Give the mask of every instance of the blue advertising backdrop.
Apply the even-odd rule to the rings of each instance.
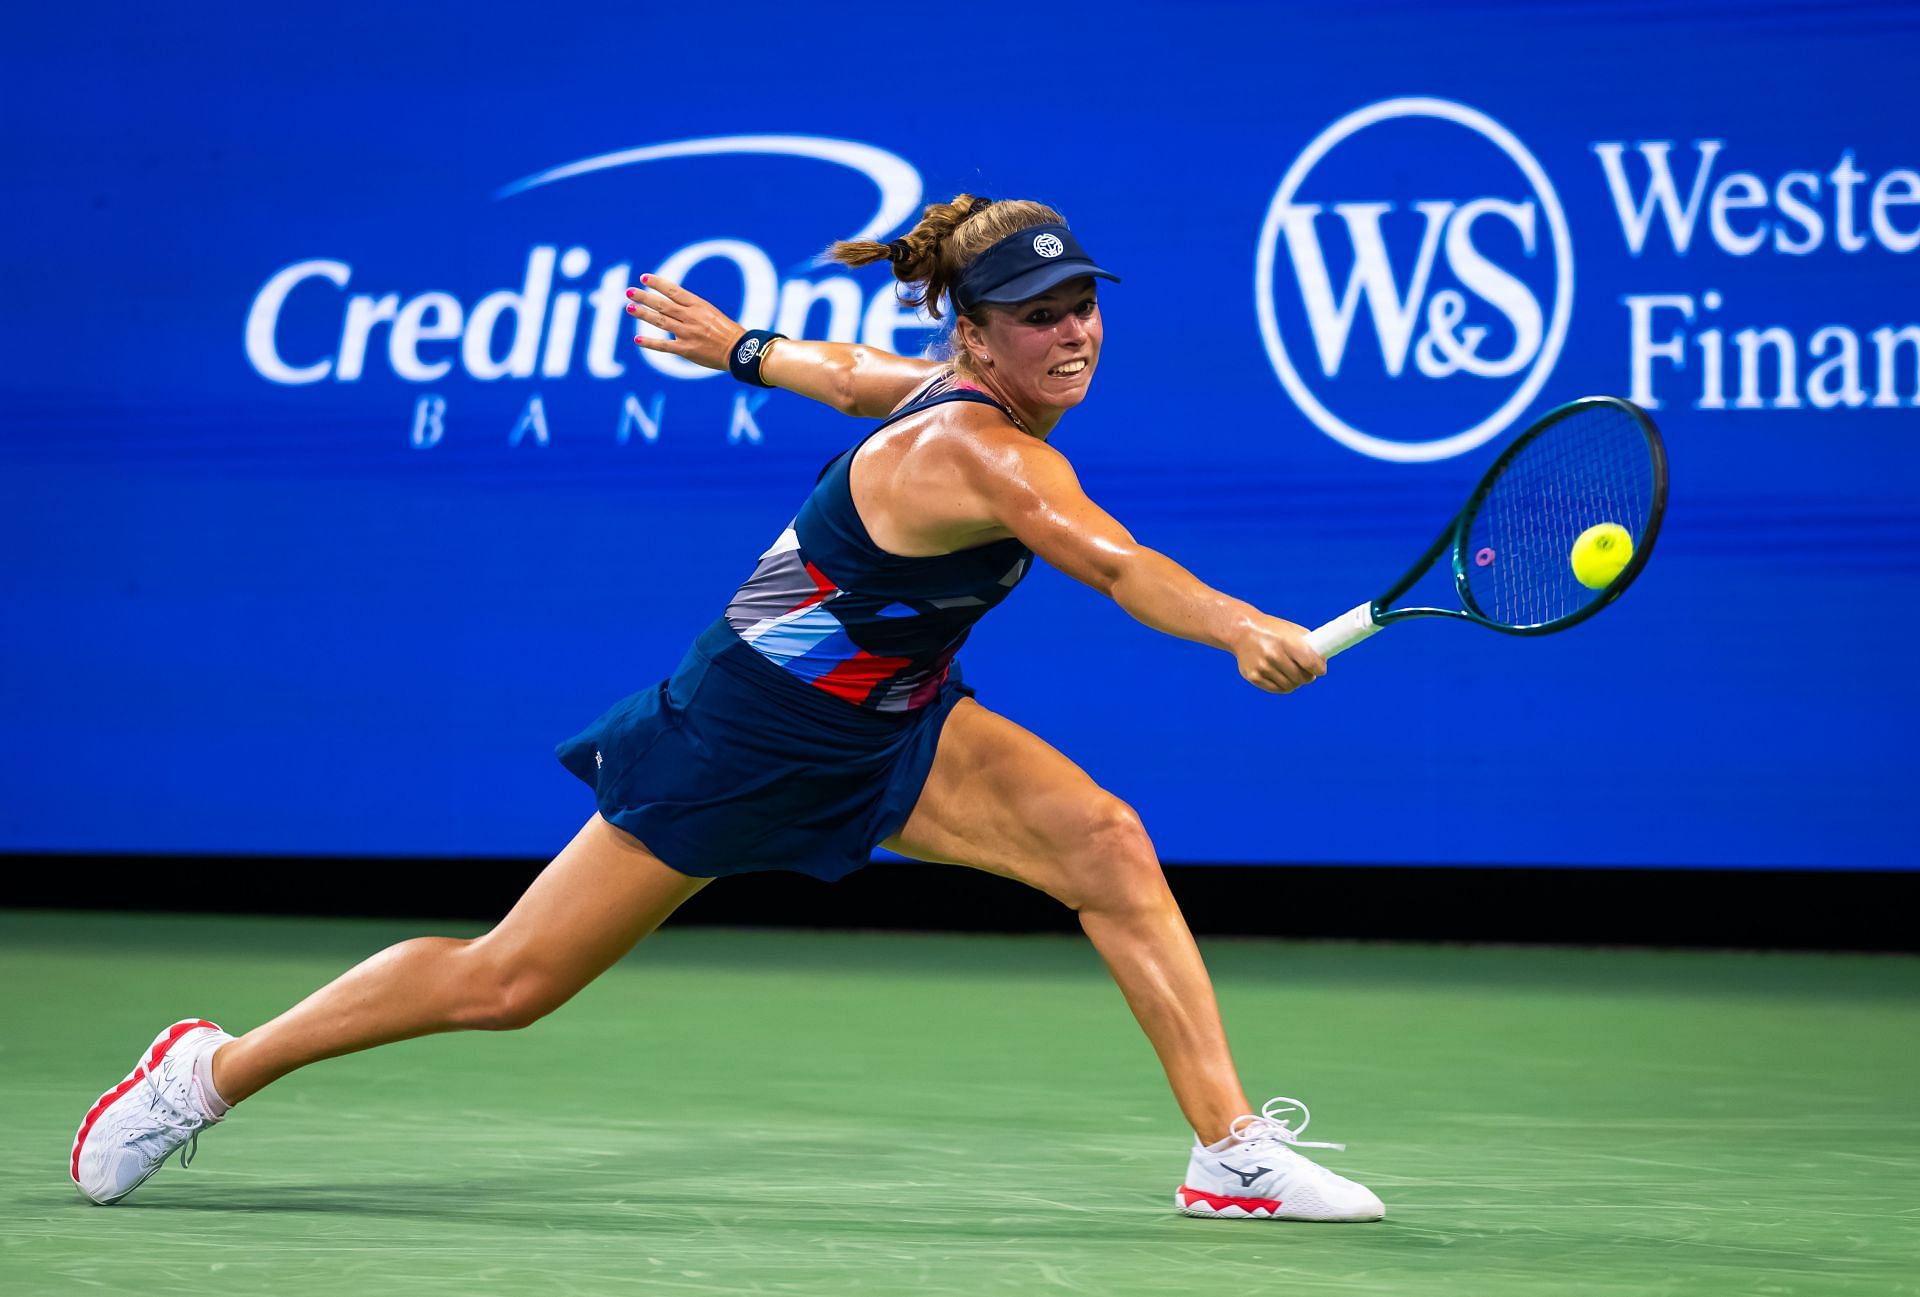
[[[0,542],[5,545],[0,850],[525,856],[550,853],[592,808],[550,750],[614,699],[665,675],[788,520],[821,463],[867,427],[788,394],[762,394],[633,348],[619,294],[643,270],[679,277],[749,323],[921,353],[940,336],[894,302],[885,276],[815,264],[831,239],[900,231],[926,202],[963,191],[1049,200],[1124,283],[1102,288],[1107,347],[1089,399],[1054,435],[1096,501],[1211,584],[1313,625],[1378,591],[1434,534],[1505,439],[1544,409],[1588,392],[1631,396],[1664,426],[1674,474],[1668,526],[1645,576],[1615,609],[1565,635],[1525,641],[1438,622],[1402,626],[1338,659],[1327,681],[1284,699],[1245,686],[1226,655],[1149,632],[1096,594],[1044,569],[983,625],[960,659],[983,701],[1048,738],[1139,809],[1168,860],[1909,868],[1920,526],[1920,139],[1910,125],[1920,23],[1912,6],[1769,4],[1107,5],[1097,20],[1028,6],[829,20],[806,7],[594,7],[556,17],[506,5],[125,10],[86,26],[54,7],[19,13],[7,50]]]

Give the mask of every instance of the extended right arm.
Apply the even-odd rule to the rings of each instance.
[[[761,376],[767,382],[860,417],[884,417],[913,391],[941,368],[936,362],[905,358],[869,346],[781,338],[762,361]],[[643,288],[629,290],[628,314],[671,335],[658,338],[639,334],[634,341],[643,348],[681,356],[715,370],[726,370],[729,350],[745,330],[703,298],[657,276],[642,276]]]
[[[770,384],[822,402],[850,415],[873,418],[884,417],[943,366],[931,361],[905,358],[869,346],[782,338],[774,346],[762,365],[761,376]]]

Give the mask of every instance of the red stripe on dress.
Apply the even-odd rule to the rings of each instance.
[[[814,582],[817,588],[816,592],[791,608],[784,615],[789,615],[823,601],[829,596],[838,591],[838,587],[810,562],[803,559],[803,565],[808,575]]]
[[[939,670],[911,693],[907,704],[909,709],[916,709],[930,703],[938,694],[940,689],[949,676],[949,668],[943,665]]]
[[[830,672],[812,681],[815,686],[855,704],[863,703],[873,690],[911,662],[910,658],[876,657],[862,650],[853,657],[842,662]]]
[[[205,1020],[189,1020],[174,1024],[151,1049],[150,1053],[123,1082],[100,1096],[88,1111],[76,1135],[71,1156],[71,1176],[77,1182],[79,1178],[78,1166],[85,1139],[101,1114],[155,1067],[176,1042],[186,1033],[201,1028],[218,1029],[216,1025]]]
[[[1245,1198],[1213,1194],[1183,1186],[1178,1190],[1184,1207],[1201,1203],[1216,1211],[1229,1206],[1236,1206],[1250,1212],[1260,1208],[1276,1213],[1281,1205],[1281,1200],[1258,1198]]]

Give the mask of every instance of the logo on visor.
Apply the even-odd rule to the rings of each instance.
[[[1363,107],[1323,129],[1287,169],[1267,211],[1256,254],[1256,305],[1263,341],[1277,377],[1298,408],[1323,432],[1355,451],[1386,460],[1421,463],[1456,456],[1483,444],[1514,422],[1537,396],[1554,366],[1566,335],[1573,295],[1572,247],[1561,203],[1539,162],[1510,131],[1474,108],[1439,98],[1398,98]]]
[[[1039,256],[1051,259],[1060,256],[1064,250],[1064,245],[1058,237],[1050,233],[1042,233],[1036,237],[1033,243],[1033,249]]]

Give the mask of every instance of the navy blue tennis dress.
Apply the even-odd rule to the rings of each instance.
[[[904,826],[924,786],[946,716],[967,695],[953,659],[977,620],[1008,595],[1031,567],[1032,551],[1015,539],[932,557],[893,556],[875,545],[854,507],[848,480],[857,445],[830,463],[798,513],[718,619],[700,635],[670,679],[620,701],[584,731],[556,748],[561,763],[595,790],[600,813],[682,874],[706,877],[779,869],[835,880],[867,864],[873,848]],[[874,431],[939,404],[962,400],[1005,407],[948,373],[933,379]]]

